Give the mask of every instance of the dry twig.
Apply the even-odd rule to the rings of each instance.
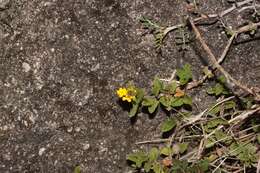
[[[255,96],[255,98],[259,98],[259,95],[256,93],[251,89],[246,86],[247,85],[242,84],[231,76],[217,61],[215,56],[212,52],[210,48],[208,46],[205,41],[202,37],[198,29],[194,23],[194,22],[191,18],[189,21],[193,30],[195,34],[197,39],[199,40],[202,45],[203,49],[205,50],[208,55],[209,59],[211,62],[214,68],[218,69],[225,77],[227,80],[227,82],[231,88],[232,90],[234,86],[237,86],[245,91],[250,94]],[[256,23],[250,24],[240,28],[236,31],[235,30],[235,35],[237,35],[241,33],[247,32],[260,26],[260,22],[258,23]],[[229,48],[232,42],[231,42],[233,39],[229,42],[227,49],[227,50],[225,49],[224,53],[228,51]],[[222,54],[224,55],[226,54]]]

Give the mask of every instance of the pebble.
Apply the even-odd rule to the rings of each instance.
[[[40,157],[42,154],[43,154],[46,149],[47,148],[40,148],[38,153]]]
[[[31,68],[29,64],[25,62],[23,62],[22,65],[23,69],[25,72],[29,72]]]

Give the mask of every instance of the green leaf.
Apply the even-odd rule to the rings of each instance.
[[[206,68],[203,68],[203,71],[205,75],[209,78],[215,77],[214,76],[214,75],[211,70],[210,71],[208,67],[204,67]]]
[[[224,132],[223,131],[222,129],[218,129],[220,130],[216,130],[215,133],[210,136],[206,141],[206,148],[208,148],[213,147],[216,143],[217,145],[217,140],[220,144],[220,142],[223,143],[227,144],[228,146],[232,141],[232,137],[228,135]],[[214,130],[213,128],[212,131]]]
[[[165,132],[167,132],[173,129],[176,125],[177,124],[175,119],[173,118],[169,118],[165,121],[164,121],[161,127],[161,131],[164,133]]]
[[[235,156],[247,166],[249,166],[256,162],[257,162],[257,154],[256,156],[257,147],[256,147],[251,143],[245,143],[239,142],[241,143],[232,143],[230,147],[230,154],[233,156]]]
[[[130,154],[127,156],[127,160],[128,160],[134,163],[134,164],[137,168],[141,168],[143,163],[147,161],[148,159],[147,155],[146,153],[142,151],[138,151],[138,152]]]
[[[164,90],[170,94],[174,94],[176,89],[178,86],[176,82],[171,82],[171,83],[165,86]]]
[[[252,107],[253,103],[253,101],[254,99],[250,97],[244,97],[246,98],[241,97],[240,99],[242,102],[242,106],[246,109],[250,109]]]
[[[154,173],[161,173],[162,172],[162,168],[160,164],[155,162],[153,165],[152,170],[153,168]]]
[[[133,105],[129,113],[129,116],[130,118],[135,116],[137,113],[139,106],[139,104],[133,104]]]
[[[163,147],[160,152],[162,155],[168,156],[172,154],[172,149],[169,147]]]
[[[173,160],[173,164],[174,163],[171,169],[172,169],[172,172],[170,173],[190,173],[189,167],[190,168],[188,163],[187,161]]]
[[[192,98],[188,96],[184,96],[182,99],[182,100],[184,104],[192,106]]]
[[[143,99],[144,95],[144,90],[142,89],[136,89],[137,93],[136,96],[136,100],[133,102],[132,107],[129,113],[129,116],[130,118],[135,116],[137,114],[138,110],[140,104]]]
[[[234,109],[236,107],[236,103],[235,102],[231,100],[232,101],[230,101],[225,102],[224,106],[225,104],[224,109],[226,110],[230,109]]]
[[[218,96],[222,94],[227,95],[228,93],[228,92],[224,86],[223,84],[219,83],[217,83],[214,87],[210,87],[207,91],[208,94]]]
[[[203,172],[208,171],[209,167],[209,161],[205,160],[203,160],[198,163],[197,164],[201,170],[200,172]]]
[[[223,75],[219,77],[218,78],[217,80],[222,84],[225,84],[226,83],[226,79]]]
[[[145,172],[147,172],[147,173],[151,170],[152,166],[152,164],[149,160],[149,162],[145,162],[144,167]]]
[[[205,125],[206,129],[211,129],[216,127],[220,125],[227,125],[228,123],[228,121],[224,119],[220,118],[217,118],[209,121],[207,121],[209,122]]]
[[[215,140],[211,137],[212,138],[207,138],[205,144],[205,148],[210,148],[214,146],[215,144]]]
[[[165,110],[169,110],[167,111],[171,110],[171,103],[172,97],[170,96],[163,96],[161,98],[160,96],[159,102],[167,109]]]
[[[183,105],[184,103],[182,98],[175,98],[171,99],[171,106],[174,107],[179,107]]]
[[[230,144],[232,141],[232,137],[224,132],[222,131],[224,130],[219,129],[221,130],[217,130],[215,133],[215,137],[217,141],[219,141],[223,142],[227,144]]]
[[[76,166],[74,169],[73,173],[81,173],[81,171],[80,166]]]
[[[188,147],[188,143],[182,143],[180,144],[179,145],[181,155],[182,154],[186,151]]]
[[[174,144],[172,148],[172,152],[175,154],[182,154],[186,151],[188,147],[188,143],[180,143],[178,144]]]
[[[150,151],[148,156],[150,161],[156,161],[159,155],[159,150],[156,148],[152,148]]]
[[[148,108],[149,113],[153,113],[155,111],[159,104],[159,101],[156,99],[152,97],[144,97],[142,104],[143,106],[147,106]]]
[[[217,115],[220,111],[220,106],[216,106],[208,112],[210,113],[209,114],[213,115]]]
[[[152,106],[148,107],[149,114],[150,112],[151,114],[154,113],[154,112],[158,106],[159,105],[159,101],[156,100],[156,101]]]
[[[226,101],[228,102],[224,103],[224,107],[223,108],[224,110],[235,109],[236,105],[237,104],[233,101]],[[208,112],[210,113],[208,114],[212,115],[216,115],[220,112],[221,108],[221,105],[217,105],[219,106],[216,106]]]
[[[192,79],[192,75],[191,68],[189,64],[185,64],[183,68],[179,69],[178,69],[176,74],[178,77],[181,85],[185,85],[186,84]]]
[[[154,22],[149,19],[145,17],[141,17],[139,20],[144,26],[144,28],[148,29],[152,29],[153,30],[159,28],[160,28],[160,26]]]
[[[153,95],[158,96],[160,92],[163,88],[163,84],[162,81],[160,81],[156,76],[153,82],[152,91],[152,93]]]
[[[221,94],[224,90],[224,89],[223,85],[222,85],[218,83],[217,83],[214,89],[215,95],[217,96]]]
[[[144,89],[141,89],[139,88],[135,90],[137,91],[135,103],[140,104],[142,102],[144,95]]]

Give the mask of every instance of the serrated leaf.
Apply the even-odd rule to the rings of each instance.
[[[168,156],[172,154],[172,149],[169,147],[163,147],[160,152],[162,155]]]
[[[186,84],[192,79],[192,75],[191,68],[189,64],[185,64],[183,67],[183,68],[177,70],[176,74],[178,77],[181,85],[185,85]]]
[[[223,85],[222,85],[218,83],[217,83],[215,87],[214,88],[215,92],[214,90],[216,96],[220,95],[224,90],[224,89]]]
[[[169,118],[165,121],[164,121],[161,127],[161,131],[164,133],[165,132],[167,132],[173,129],[176,125],[177,124],[175,119],[173,118]]]
[[[155,164],[154,162],[152,168],[154,172],[155,173],[162,173],[161,170],[162,172],[162,168],[160,164],[155,162]]]
[[[162,81],[160,81],[156,76],[153,82],[152,91],[152,93],[153,95],[158,96],[160,92],[163,88],[163,84]]]
[[[207,92],[208,94],[218,96],[222,94],[227,95],[228,93],[228,92],[224,86],[223,84],[219,83],[218,83],[213,87],[211,87],[207,89]]]
[[[149,161],[152,161],[150,162],[157,160],[157,159],[159,155],[160,154],[158,149],[156,148],[152,148],[149,153],[148,158],[149,156]]]
[[[228,101],[224,103],[224,109],[228,110],[229,109],[234,109],[236,107],[236,103],[235,102],[231,100],[232,101]]]
[[[215,133],[211,135],[210,138],[209,137],[206,141],[206,148],[209,148],[214,146],[217,142],[217,141],[223,143],[224,143],[228,145],[232,142],[232,137],[223,132],[223,130],[219,129],[221,130],[217,130],[214,132]],[[212,132],[214,129],[216,128],[212,129]],[[210,131],[208,130],[207,130],[208,132]]]
[[[183,99],[181,98],[175,98],[171,99],[171,106],[174,107],[179,107],[183,105],[184,103],[183,104]]]
[[[204,67],[206,68],[203,68],[203,71],[205,75],[209,78],[215,77],[214,76],[211,70],[210,71],[208,67]]]
[[[145,172],[147,172],[147,173],[151,170],[152,166],[152,163],[150,162],[145,162],[144,167]]]
[[[233,156],[235,156],[247,166],[251,165],[256,162],[257,162],[257,157],[256,155],[257,147],[256,147],[251,143],[243,143],[239,142],[241,143],[232,143],[230,147],[230,154]]]
[[[215,137],[217,141],[220,141],[230,144],[231,142],[232,137],[223,132],[223,130],[219,129],[221,130],[217,130],[215,133]]]
[[[164,90],[170,94],[174,94],[178,86],[176,82],[171,82],[171,83],[165,86]]]
[[[147,154],[146,153],[142,151],[138,151],[138,152],[130,154],[127,156],[127,160],[132,161],[137,168],[141,168],[143,163],[148,160]]]
[[[73,173],[81,173],[81,169],[80,166],[76,166],[74,169]]]
[[[205,126],[207,129],[211,129],[216,127],[220,125],[227,125],[228,123],[228,121],[224,119],[220,118],[217,118],[209,121],[208,122]]]
[[[148,29],[152,29],[153,30],[159,28],[160,28],[160,26],[151,20],[143,16],[144,17],[140,17],[139,20],[144,26],[144,28]]]
[[[169,110],[167,111],[171,110],[171,105],[172,97],[170,96],[163,96],[161,98],[160,96],[159,102],[167,109],[165,110]]]

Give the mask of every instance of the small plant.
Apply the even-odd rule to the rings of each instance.
[[[135,116],[142,107],[147,108],[150,114],[155,112],[159,106],[168,111],[187,105],[188,106],[192,106],[192,99],[181,88],[186,85],[188,81],[192,79],[192,75],[190,65],[186,64],[183,68],[177,70],[177,74],[178,80],[174,80],[167,83],[162,82],[158,77],[155,77],[152,86],[151,91],[147,93],[144,89],[133,86],[123,87],[118,89],[117,92],[118,97],[123,101],[131,103],[131,108],[129,114],[130,118],[131,117]]]
[[[135,143],[139,145],[150,144],[158,144],[157,146],[147,147],[146,150],[139,150],[127,156],[127,160],[136,172],[145,173],[195,173],[246,172],[247,169],[256,170],[259,164],[260,125],[260,121],[259,117],[255,116],[260,110],[260,88],[252,89],[234,79],[220,64],[224,59],[234,39],[240,34],[249,32],[252,36],[257,32],[259,23],[250,23],[237,29],[232,29],[223,22],[221,18],[235,9],[232,8],[240,8],[246,4],[248,9],[254,7],[254,20],[258,21],[259,16],[256,9],[256,4],[247,4],[254,2],[244,1],[237,3],[229,9],[218,14],[205,15],[199,11],[197,1],[189,2],[190,7],[196,6],[196,13],[192,15],[201,15],[197,18],[188,17],[183,23],[169,27],[163,27],[152,21],[143,17],[140,20],[144,27],[154,34],[156,47],[161,49],[164,39],[169,32],[175,31],[175,40],[177,45],[180,44],[185,47],[190,40],[190,31],[187,29],[192,29],[196,37],[208,55],[210,61],[213,63],[203,69],[204,76],[198,81],[193,79],[191,65],[186,64],[181,68],[176,70],[176,76],[168,80],[162,79],[155,77],[151,85],[151,89],[148,90],[131,85],[120,88],[116,91],[118,96],[124,103],[132,105],[129,113],[129,117],[137,116],[141,112],[146,109],[149,114],[155,114],[162,110],[166,112],[167,116],[161,123],[160,127],[163,139],[158,139]],[[195,22],[218,17],[229,40],[219,60],[218,61],[202,37],[199,30],[196,26]],[[218,100],[203,111],[195,115],[192,109],[195,106],[187,91],[205,84],[205,80],[209,80],[215,84],[207,88],[206,94]],[[233,93],[234,89],[233,85],[247,93],[244,96]],[[222,75],[216,75],[218,70]],[[188,9],[188,11],[195,11],[192,9]]]

